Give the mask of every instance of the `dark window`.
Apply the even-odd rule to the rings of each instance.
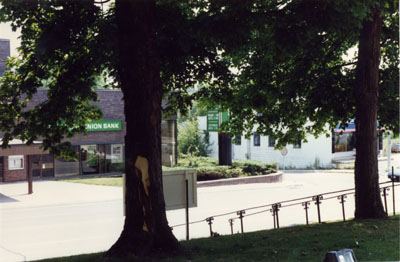
[[[235,145],[241,145],[241,136],[236,136],[235,135],[234,140]]]
[[[334,132],[333,135],[333,153],[353,151],[355,148],[356,139],[355,132]]]
[[[293,144],[293,148],[299,148],[297,149],[301,148],[301,141],[300,139],[297,143]]]
[[[255,132],[253,134],[253,140],[254,146],[259,146],[261,145],[260,136],[260,135]]]
[[[273,136],[269,136],[268,146],[271,147],[275,147],[276,141],[276,140]]]

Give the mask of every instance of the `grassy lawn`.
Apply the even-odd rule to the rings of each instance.
[[[84,178],[70,179],[66,179],[56,180],[58,181],[75,183],[79,183],[92,185],[96,185],[111,186],[122,187],[122,177],[100,177],[98,178]]]
[[[114,262],[121,261],[153,261],[157,262],[174,261],[186,262],[191,261],[243,261],[247,262],[252,261],[323,261],[326,252],[339,249],[350,248],[354,250],[357,261],[400,261],[399,236],[399,215],[386,220],[373,220],[340,222],[283,228],[279,229],[211,238],[196,239],[181,243],[184,248],[181,254],[173,256],[158,254],[146,259],[126,258],[119,260],[104,260],[101,253],[45,260],[41,261],[53,262],[104,261]]]

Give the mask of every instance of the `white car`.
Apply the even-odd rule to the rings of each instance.
[[[400,166],[398,166],[394,168],[394,172],[392,175],[392,171],[391,169],[388,173],[388,178],[392,180],[392,179],[397,182],[400,182]]]

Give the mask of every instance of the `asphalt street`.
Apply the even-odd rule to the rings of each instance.
[[[107,250],[117,239],[123,227],[124,218],[122,213],[122,188],[95,186],[53,181],[34,182],[34,195],[26,195],[27,183],[8,183],[0,185],[0,257],[2,262],[25,261],[54,257],[96,252]],[[202,221],[190,226],[190,238],[207,237],[211,233],[205,218],[225,213],[234,212],[228,215],[213,218],[212,230],[221,234],[231,234],[229,219],[234,217],[233,230],[234,234],[242,230],[235,211],[258,206],[269,206],[247,211],[243,220],[244,232],[274,228],[270,204],[354,187],[354,178],[353,173],[311,172],[309,173],[285,173],[282,183],[265,184],[252,184],[198,188],[198,206],[190,209],[190,222]],[[301,204],[288,207],[282,206],[279,212],[279,221],[281,227],[305,223],[305,211]],[[342,210],[338,199],[334,198],[329,200],[323,200],[320,207],[322,221],[342,219]],[[167,216],[171,226],[185,223],[185,210],[167,211]],[[345,204],[346,217],[351,217],[354,211],[354,197],[349,195]],[[312,223],[318,221],[316,206],[310,199],[309,219]],[[185,226],[178,226],[172,232],[182,241],[186,236]],[[397,186],[396,198],[400,199],[400,188]],[[389,180],[384,176],[380,175],[381,182]],[[388,211],[392,210],[391,201],[388,201]],[[397,205],[400,211],[400,200]],[[392,196],[390,190],[388,200]]]

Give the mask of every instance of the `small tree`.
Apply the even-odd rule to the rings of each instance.
[[[212,151],[209,149],[210,145],[207,133],[199,129],[199,124],[196,118],[191,120],[188,120],[178,125],[178,152],[180,155],[185,154],[189,154],[195,156],[206,156]]]

